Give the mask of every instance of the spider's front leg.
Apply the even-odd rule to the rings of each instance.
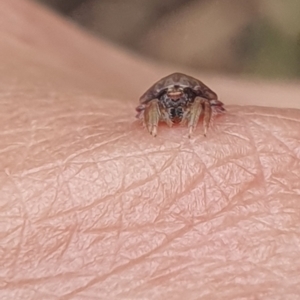
[[[145,108],[144,113],[144,124],[151,135],[155,137],[157,134],[157,129],[158,125],[161,115],[160,108],[158,100],[155,99],[155,100],[150,101]]]
[[[204,99],[203,103],[204,107],[204,112],[203,123],[204,131],[204,135],[206,138],[207,131],[209,127],[211,119],[212,111],[212,109],[209,100],[205,99]]]
[[[189,133],[189,138],[191,138],[193,132],[197,126],[201,114],[202,112],[204,116],[203,121],[204,132],[204,136],[206,136],[210,121],[211,117],[212,111],[209,101],[209,100],[200,97],[196,97],[189,109],[184,116],[182,120],[182,123],[188,123]]]
[[[173,123],[169,117],[168,112],[162,107],[157,99],[153,99],[155,100],[150,101],[145,108],[144,113],[144,124],[147,128],[149,132],[152,136],[156,137],[157,133],[157,129],[159,121],[163,121],[166,122],[169,127],[172,127]]]

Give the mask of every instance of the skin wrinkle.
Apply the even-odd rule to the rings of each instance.
[[[279,142],[280,146],[281,146],[290,153],[293,158],[296,159],[297,159],[296,155],[292,155],[294,154],[291,149],[288,148],[287,144],[286,144],[282,141],[278,138],[280,137],[276,137],[274,133],[273,133],[268,129],[264,128],[264,130],[268,132],[268,134],[272,137],[277,141]],[[257,125],[260,125],[255,122],[255,121],[251,121]],[[261,128],[261,125],[260,126]]]
[[[143,62],[82,34],[72,27],[40,9],[36,10],[32,3],[0,0],[0,6],[5,8],[0,34],[5,36],[0,42],[1,77],[0,94],[1,115],[0,122],[0,217],[1,221],[0,274],[0,298],[15,299],[145,299],[296,299],[300,293],[299,282],[299,254],[300,233],[298,224],[299,216],[299,110],[249,106],[230,106],[229,103],[242,104],[283,105],[283,98],[286,106],[298,108],[296,102],[289,102],[299,91],[295,85],[264,83],[255,84],[221,77],[211,78],[207,83],[218,90],[227,108],[227,113],[215,118],[206,138],[202,137],[203,129],[200,122],[192,140],[187,140],[187,128],[162,126],[156,139],[149,136],[139,123],[134,121],[134,111],[139,95],[157,79],[169,72]],[[23,23],[21,32],[10,18],[12,14]],[[204,75],[204,82],[210,77]]]
[[[210,168],[206,168],[207,174],[211,175],[210,176],[213,180],[216,186],[218,186],[217,182],[219,181],[217,180],[215,180],[210,170],[213,168],[211,167]],[[219,187],[220,191],[221,191],[223,196],[225,197],[228,202],[229,203],[230,203],[228,195],[226,195],[226,192]],[[217,164],[216,164],[212,167],[214,168],[219,167],[221,166]],[[230,163],[230,161],[227,157],[226,161],[225,159],[226,163],[226,164]],[[240,159],[244,158],[242,157],[244,156],[240,157],[238,158]],[[253,173],[246,171],[247,172],[251,174]],[[224,165],[225,163],[221,164]]]
[[[112,269],[112,271],[107,274],[102,275],[104,276],[95,277],[97,278],[91,280],[84,286],[74,290],[70,293],[64,295],[64,299],[71,299],[70,297],[79,293],[105,279],[109,276],[111,276],[121,271],[125,271],[128,267],[132,267],[133,264],[136,264],[143,259],[147,258],[150,254],[155,253],[158,249],[163,247],[168,244],[171,240],[179,236],[177,235],[171,239],[170,238],[170,234],[165,240],[166,242],[162,244],[158,247],[147,253],[135,259],[130,260],[129,262],[123,265],[121,265]],[[183,228],[178,232],[183,232],[188,230],[190,228]]]
[[[228,203],[230,202],[228,196],[227,196],[225,191],[217,184],[217,182],[212,174],[212,171],[211,173],[210,168],[207,168],[203,162],[202,160],[203,166],[204,164],[205,170],[206,172],[213,181],[216,187],[218,188],[221,193],[225,198],[228,202]]]

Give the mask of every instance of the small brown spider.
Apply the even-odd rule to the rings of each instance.
[[[142,119],[150,134],[156,137],[158,124],[160,121],[164,121],[171,127],[174,123],[187,124],[189,129],[189,137],[191,137],[192,133],[196,127],[200,117],[203,113],[204,136],[206,136],[210,121],[213,107],[220,112],[225,110],[222,102],[218,100],[217,94],[197,79],[181,73],[174,73],[159,80],[144,93],[140,98],[140,104],[136,109],[138,118]]]

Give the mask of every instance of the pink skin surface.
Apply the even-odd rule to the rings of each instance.
[[[0,115],[0,229],[0,299],[41,299],[45,300],[72,299],[298,299],[300,295],[300,133],[300,88],[297,84],[250,82],[224,77],[210,77],[204,74],[192,74],[214,89],[227,109],[227,113],[214,118],[207,137],[203,137],[201,123],[197,128],[192,139],[187,139],[187,128],[161,126],[157,138],[151,137],[134,118],[139,96],[156,80],[176,70],[161,67],[96,39],[32,3],[21,0],[0,0]]]

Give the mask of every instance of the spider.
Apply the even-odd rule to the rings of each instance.
[[[222,102],[218,100],[217,94],[196,78],[180,73],[173,73],[159,80],[146,91],[140,98],[140,104],[136,109],[138,118],[142,119],[150,134],[155,137],[157,134],[157,130],[159,122],[162,121],[166,123],[171,127],[174,123],[187,124],[189,129],[188,134],[189,138],[191,137],[193,132],[197,126],[201,114],[203,114],[204,137],[206,136],[210,121],[213,107],[220,112],[225,111]]]

